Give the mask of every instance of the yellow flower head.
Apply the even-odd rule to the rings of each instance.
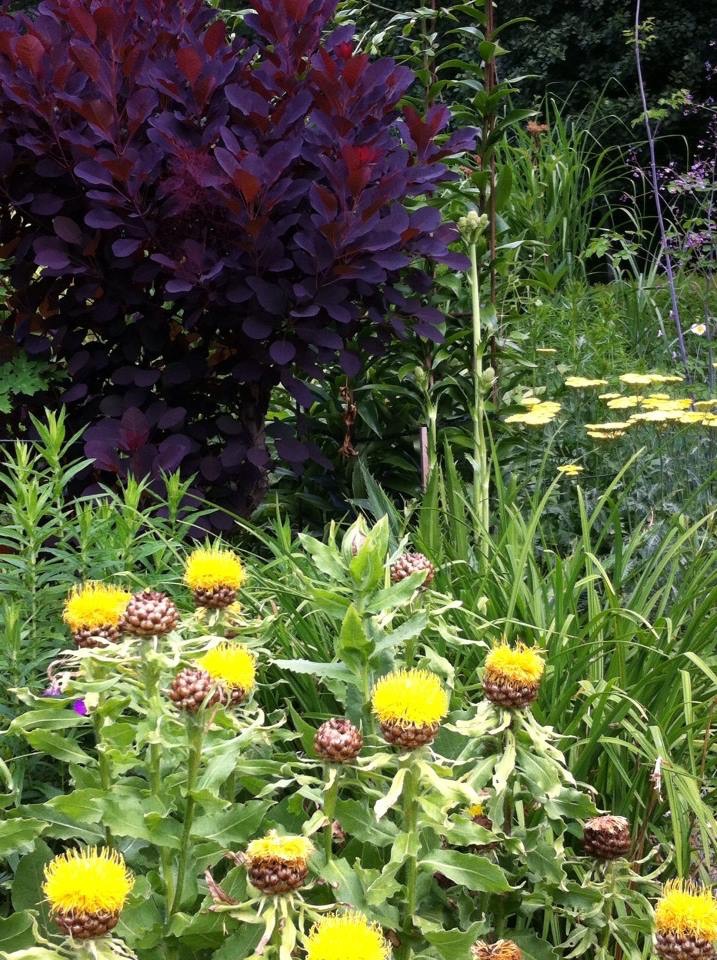
[[[681,414],[679,421],[679,423],[684,425],[703,424],[704,420],[704,413],[697,411],[686,411]]]
[[[543,426],[553,421],[556,415],[561,410],[561,405],[553,401],[539,401],[536,403],[530,403],[530,409],[525,413],[515,414],[507,417],[505,423],[516,423],[529,426]],[[525,406],[527,400],[538,399],[536,398],[524,398],[521,402]]]
[[[695,409],[699,411],[710,411],[714,409],[717,404],[717,399],[711,399],[709,400],[696,401],[694,404]]]
[[[628,409],[640,406],[642,402],[642,398],[635,396],[620,396],[616,398],[608,401],[607,406],[611,409]]]
[[[606,401],[610,400],[615,399],[621,396],[621,394],[617,392],[607,392],[599,395],[599,399]]]
[[[468,807],[468,816],[472,818],[477,817],[483,816],[485,813],[485,808],[483,803],[478,802],[473,804]]]
[[[378,924],[370,922],[363,914],[353,911],[326,915],[317,922],[308,935],[306,942],[306,960],[390,960],[391,950]]]
[[[691,400],[688,398],[664,399],[649,396],[645,398],[643,406],[648,410],[675,410],[682,411],[691,408]]]
[[[243,566],[239,558],[233,551],[216,547],[209,548],[196,548],[186,560],[184,580],[188,587],[193,590],[209,590],[220,587],[236,590],[240,588],[246,578]]]
[[[134,879],[120,854],[106,848],[85,848],[81,850],[70,850],[54,858],[45,868],[43,890],[53,912],[84,914],[118,913],[122,909],[133,886]]]
[[[588,430],[587,435],[588,437],[602,441],[608,441],[622,437],[625,433],[625,430],[603,431],[592,431]]]
[[[676,420],[680,420],[684,413],[679,410],[666,410],[660,409],[658,410],[652,410],[631,416],[631,421],[640,422],[666,422]]]
[[[541,402],[539,398],[531,394],[529,394],[522,397],[518,402],[522,406],[529,408],[532,408],[539,405]]]
[[[256,657],[246,646],[224,642],[209,650],[197,660],[197,666],[208,674],[213,680],[230,689],[240,689],[247,693],[254,687],[256,670]]]
[[[274,831],[270,831],[265,837],[254,840],[247,846],[246,855],[250,861],[263,860],[278,860],[289,863],[306,862],[311,855],[314,849],[313,845],[308,838],[301,836],[280,836]]]
[[[513,649],[504,642],[492,649],[485,661],[485,678],[491,681],[502,680],[518,686],[537,686],[544,672],[544,661],[542,657],[535,649],[527,647],[520,643]]]
[[[558,473],[565,476],[572,477],[577,476],[584,471],[584,467],[578,464],[571,463],[559,466],[558,469]]]
[[[637,386],[647,386],[654,382],[662,382],[658,380],[655,380],[653,376],[648,374],[626,373],[619,377],[620,381],[628,385]]]
[[[536,353],[543,355],[553,355],[557,353],[557,349],[549,347],[536,347]]]
[[[372,696],[373,711],[381,723],[389,722],[402,726],[418,726],[423,727],[436,725],[446,715],[448,708],[448,696],[437,676],[426,670],[412,669],[396,671],[381,678],[374,688]]]
[[[673,880],[665,884],[662,898],[658,902],[655,912],[655,923],[658,933],[668,933],[685,934],[710,941],[717,939],[717,902],[709,890],[682,880]]]
[[[65,603],[63,611],[63,619],[73,632],[83,629],[94,629],[102,627],[117,626],[131,597],[130,593],[116,586],[92,581],[73,587]]]
[[[566,378],[565,382],[565,386],[575,389],[585,389],[598,387],[607,385],[609,381],[601,379],[593,379],[577,376],[571,376]]]
[[[608,432],[621,431],[628,429],[631,425],[629,421],[614,421],[592,424],[586,424],[585,426],[588,431],[597,432],[604,431]]]

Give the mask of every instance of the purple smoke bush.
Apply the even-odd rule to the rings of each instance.
[[[66,364],[72,383],[60,397],[78,426],[90,423],[85,446],[98,475],[154,475],[176,469],[197,474],[203,494],[223,506],[249,512],[261,496],[268,462],[265,420],[272,389],[279,383],[305,408],[313,401],[307,380],[322,378],[331,367],[356,376],[363,358],[411,331],[439,341],[440,313],[427,304],[432,263],[461,268],[464,261],[448,249],[457,234],[424,199],[451,176],[443,160],[471,145],[471,131],[445,136],[450,113],[438,104],[423,116],[399,103],[414,79],[411,71],[389,59],[373,60],[357,50],[352,28],[342,27],[325,36],[336,0],[254,0],[246,22],[254,38],[231,40],[213,8],[200,0],[43,0],[32,18],[20,13],[0,15],[0,189],[3,199],[0,254],[11,261],[12,314],[4,329],[22,350]],[[280,456],[297,465],[318,453],[284,430],[275,443]]]

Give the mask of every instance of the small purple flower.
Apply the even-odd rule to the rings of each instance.
[[[84,699],[81,698],[76,700],[72,703],[72,707],[75,712],[80,716],[86,716],[90,713]]]
[[[61,697],[63,694],[62,690],[58,684],[53,683],[45,689],[42,693],[42,697],[55,697],[53,698]]]

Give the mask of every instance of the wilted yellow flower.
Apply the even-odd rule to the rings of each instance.
[[[641,397],[633,396],[621,396],[607,402],[607,406],[611,409],[629,409],[639,406],[643,402]]]
[[[238,644],[222,643],[209,650],[196,661],[197,666],[208,674],[210,678],[225,687],[232,689],[240,689],[247,693],[255,686],[256,656],[246,647]]]
[[[717,902],[710,891],[683,880],[672,880],[665,884],[663,895],[657,904],[655,911],[655,926],[658,933],[686,935],[712,942],[717,938]]]
[[[578,464],[573,463],[559,466],[558,469],[558,473],[569,477],[573,477],[577,476],[584,471],[584,467]]]
[[[381,723],[389,723],[400,726],[428,727],[439,723],[448,711],[448,696],[438,676],[426,670],[411,669],[395,671],[381,678],[374,687],[372,695],[372,703],[373,711]]]
[[[376,923],[371,922],[361,913],[354,911],[330,914],[319,919],[308,935],[306,942],[306,960],[390,960],[392,950],[383,935],[381,927]]]
[[[695,323],[690,326],[689,331],[690,332],[698,336],[704,336],[707,331],[706,323]]]
[[[577,376],[568,376],[565,381],[565,386],[574,389],[585,389],[608,385],[608,380],[598,379],[593,379]]]
[[[115,914],[121,911],[134,884],[134,878],[127,868],[123,857],[118,853],[107,848],[99,849],[93,847],[68,851],[52,860],[45,866],[43,890],[53,912],[86,915]]]
[[[218,588],[225,588],[238,591],[244,581],[245,575],[243,567],[239,558],[233,551],[216,547],[210,548],[196,548],[186,560],[184,581],[191,590],[210,590]]]
[[[271,831],[264,837],[251,841],[246,850],[246,855],[249,860],[280,860],[286,862],[299,862],[308,860],[314,849],[313,845],[308,838],[301,836],[280,836],[275,831]]]

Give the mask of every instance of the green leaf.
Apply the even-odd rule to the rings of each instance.
[[[336,648],[336,653],[339,658],[349,661],[357,657],[362,661],[366,661],[369,657],[371,649],[371,642],[366,634],[362,620],[355,607],[352,603],[346,613],[340,631]]]
[[[6,918],[0,918],[0,956],[4,957],[9,952],[24,950],[34,945],[33,920],[33,915],[28,909]],[[56,954],[46,951],[47,956],[52,956],[52,960],[57,960]]]
[[[201,816],[193,823],[192,834],[205,840],[215,841],[219,846],[227,848],[243,844],[256,832],[268,810],[268,803],[263,800],[255,800],[240,804],[235,804],[229,811]]]
[[[35,840],[46,828],[46,824],[38,819],[18,819],[8,819],[0,824],[0,857],[6,857],[12,853],[30,851],[34,845]]]
[[[275,660],[274,664],[281,669],[300,674],[309,674],[321,678],[335,679],[350,683],[353,679],[353,675],[344,664],[336,663],[322,663],[300,659],[296,660]]]
[[[376,847],[386,846],[394,841],[397,831],[396,825],[387,820],[376,822],[367,804],[357,800],[338,800],[336,807],[336,818],[348,835],[360,842],[369,844]]]
[[[83,750],[72,740],[47,730],[36,730],[25,733],[26,738],[33,748],[66,763],[82,765],[94,762],[92,757]]]
[[[399,800],[408,771],[405,766],[397,771],[387,793],[377,801],[374,808],[376,820],[380,821],[385,815]]]
[[[505,893],[511,889],[506,876],[501,868],[482,856],[447,850],[436,850],[428,857],[422,858],[419,865],[421,869],[442,873],[455,883],[473,891],[491,893]]]
[[[479,922],[471,924],[468,930],[464,931],[456,929],[450,930],[424,930],[423,934],[426,940],[432,945],[443,960],[465,960],[471,955],[470,948],[484,931],[484,925]]]
[[[53,854],[49,846],[43,840],[37,840],[33,851],[21,859],[17,866],[11,889],[11,896],[13,908],[17,912],[39,909],[43,914],[46,922],[48,912],[42,889],[44,867],[52,859]]]
[[[506,164],[499,172],[497,178],[495,192],[495,197],[496,209],[499,211],[505,208],[511,192],[512,186],[512,171],[510,165]]]

